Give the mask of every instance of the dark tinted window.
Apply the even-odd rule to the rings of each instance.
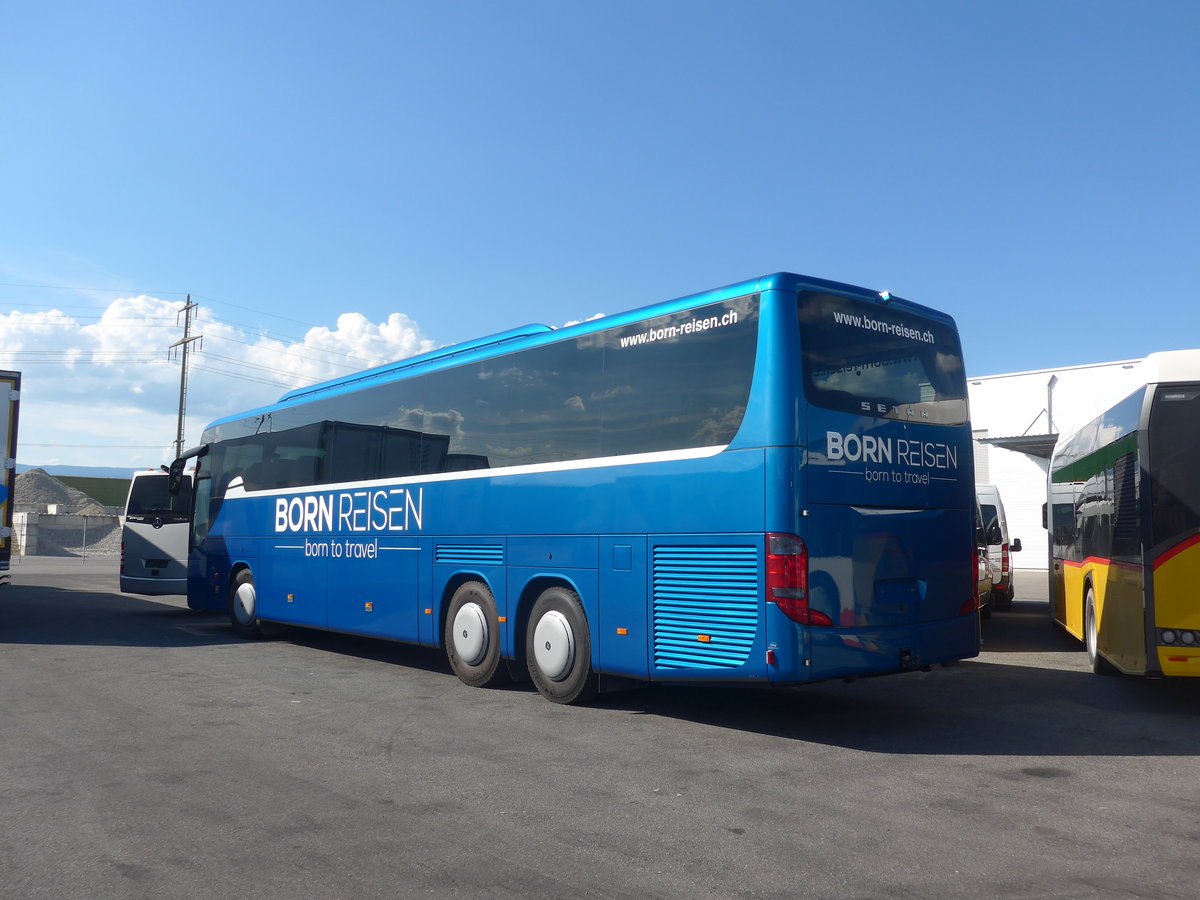
[[[1197,452],[1200,448],[1200,385],[1159,387],[1156,394],[1149,422],[1149,447],[1151,470],[1152,544],[1157,555],[1200,529],[1200,468],[1197,464]]]
[[[216,442],[212,464],[221,492],[235,473],[242,476],[249,490],[568,461],[728,444],[740,426],[749,393],[757,345],[758,297],[754,295],[587,335],[284,409],[220,427],[205,437]]]
[[[1077,555],[1081,557],[1092,556],[1109,559],[1112,555],[1112,522],[1114,507],[1111,470],[1105,470],[1086,482],[1077,501]]]
[[[986,539],[989,544],[998,544],[1002,542],[1002,533],[999,526],[997,508],[994,504],[981,504],[980,508],[985,530]]]
[[[191,501],[191,475],[186,475],[180,491],[172,496],[167,489],[167,473],[138,476],[132,481],[129,495],[127,499],[126,517],[133,520],[161,518],[159,519],[183,521],[189,517]]]
[[[1136,483],[1137,469],[1137,455],[1133,453],[1118,457],[1108,475],[1113,499],[1112,552],[1113,557],[1137,557],[1141,551]]]
[[[957,331],[943,323],[921,318],[896,308],[824,294],[802,293],[798,301],[805,389],[810,402],[831,409],[886,418],[942,424],[961,424],[967,420],[966,385]]]

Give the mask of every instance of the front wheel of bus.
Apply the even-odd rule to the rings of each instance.
[[[256,592],[252,574],[249,569],[241,569],[234,578],[229,595],[229,614],[231,623],[237,635],[249,639],[259,639],[264,637],[264,631],[258,617]]]
[[[508,671],[501,658],[498,610],[493,596],[486,586],[479,582],[467,582],[459,587],[452,596],[446,618],[444,633],[444,645],[452,670],[465,684],[475,687],[490,687],[507,681]]]
[[[1113,673],[1115,671],[1111,664],[1100,655],[1098,648],[1098,619],[1095,607],[1095,597],[1093,588],[1089,585],[1086,596],[1085,607],[1085,639],[1089,664],[1093,673],[1104,675]]]
[[[575,592],[562,587],[551,587],[542,593],[535,603],[529,619],[526,635],[526,657],[530,675],[541,695],[554,702],[568,704],[586,701],[597,694],[598,680],[591,666],[590,632],[581,601]]]

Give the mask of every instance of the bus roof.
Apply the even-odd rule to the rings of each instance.
[[[286,393],[274,404],[220,418],[209,424],[216,425],[323,396],[334,395],[375,383],[402,379],[428,371],[445,368],[450,360],[466,361],[580,336],[659,315],[665,315],[749,294],[775,290],[791,291],[813,290],[902,308],[906,311],[951,324],[954,320],[949,315],[893,295],[835,281],[783,272],[756,278],[556,329],[548,325],[533,323],[506,331],[438,349],[306,387],[294,389]]]

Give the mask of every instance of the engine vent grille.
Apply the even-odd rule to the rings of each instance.
[[[435,563],[490,565],[504,565],[504,547],[500,545],[474,545],[440,544],[435,547]]]
[[[653,634],[655,667],[665,669],[734,668],[743,664],[747,659],[759,627],[760,589],[758,578],[758,549],[752,546],[659,546],[653,550]]]

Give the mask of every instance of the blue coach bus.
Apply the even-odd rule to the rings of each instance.
[[[906,671],[975,656],[979,648],[974,541],[974,479],[964,368],[952,318],[885,293],[789,274],[778,274],[556,330],[532,325],[285,394],[275,405],[217,420],[172,469],[196,458],[188,601],[193,608],[227,610],[238,634],[259,637],[264,623],[286,623],[442,647],[459,679],[484,687],[526,674],[552,702],[587,700],[610,680],[719,681],[783,685]]]

